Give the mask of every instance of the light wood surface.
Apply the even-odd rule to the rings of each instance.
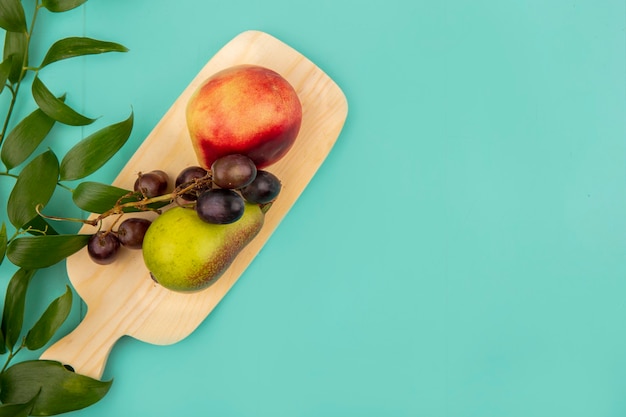
[[[186,127],[185,108],[189,97],[204,80],[217,71],[238,64],[257,64],[273,69],[285,77],[296,89],[303,105],[303,117],[301,130],[294,146],[282,160],[268,168],[281,179],[283,187],[280,195],[267,214],[264,226],[260,233],[238,256],[226,273],[213,285],[204,291],[188,294],[172,292],[157,285],[151,280],[143,262],[141,251],[121,250],[120,256],[113,264],[102,266],[91,262],[85,249],[67,259],[68,275],[75,289],[88,306],[87,315],[76,329],[46,350],[41,357],[72,365],[76,372],[101,379],[110,350],[120,337],[128,335],[148,343],[164,345],[178,342],[193,332],[231,288],[266,242],[317,171],[337,139],[347,116],[347,101],[339,87],[321,70],[298,52],[268,34],[256,31],[248,31],[240,34],[222,48],[205,66],[183,92],[145,140],[116,179],[113,184],[125,188],[132,188],[137,173],[158,169],[165,170],[173,179],[185,167],[197,164]],[[84,226],[81,233],[94,233],[94,227]],[[155,213],[140,213],[147,218],[155,217]]]

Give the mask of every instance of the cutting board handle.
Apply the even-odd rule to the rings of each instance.
[[[41,359],[53,360],[58,361],[65,365],[69,365],[79,374],[98,379],[102,377],[107,360],[113,346],[124,334],[121,328],[110,322],[108,317],[97,314],[97,309],[92,313],[88,312],[82,322],[70,333],[52,345],[41,355]]]

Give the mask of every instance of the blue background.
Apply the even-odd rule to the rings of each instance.
[[[54,92],[68,92],[67,102],[89,116],[101,116],[96,127],[58,129],[48,145],[60,155],[91,130],[126,118],[132,107],[136,120],[132,137],[118,155],[89,179],[110,182],[193,77],[220,47],[244,30],[264,30],[297,49],[327,72],[347,94],[350,112],[342,134],[326,162],[254,262],[223,301],[190,337],[172,346],[153,346],[124,337],[113,349],[103,378],[114,380],[110,393],[99,403],[72,416],[148,416],[203,415],[247,417],[419,416],[430,417],[622,416],[626,414],[626,172],[626,3],[622,0],[566,0],[318,1],[256,0],[210,1],[91,0],[84,6],[62,15],[40,13],[33,60],[41,57],[53,41],[66,36],[86,36],[123,43],[131,52],[68,60],[46,69],[40,76]],[[63,264],[37,274],[29,294],[27,322],[32,322],[68,282]],[[77,325],[83,312],[79,301],[62,333]],[[13,271],[6,261],[0,270],[4,286]],[[60,208],[65,194],[54,199]],[[0,182],[6,199],[7,181]]]

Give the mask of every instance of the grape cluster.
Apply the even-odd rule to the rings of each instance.
[[[197,196],[195,208],[198,215],[201,219],[209,223],[220,224],[228,224],[239,220],[243,214],[246,202],[259,205],[266,204],[274,200],[280,191],[281,184],[277,177],[267,171],[258,170],[252,160],[244,155],[232,154],[218,159],[211,165],[212,186],[201,191]]]
[[[139,174],[134,184],[134,191],[144,202],[167,195],[170,191],[171,201],[175,201],[182,205],[193,207],[201,220],[215,224],[229,224],[237,221],[243,216],[245,204],[267,205],[276,199],[281,189],[281,182],[275,175],[267,171],[257,169],[253,161],[245,155],[233,154],[217,159],[208,170],[198,166],[191,166],[182,170],[175,179],[173,192],[168,189],[169,177],[163,170],[156,170]],[[152,221],[143,218],[131,217],[124,220],[116,230],[99,231],[91,236],[87,246],[89,255],[94,262],[104,265],[114,262],[121,246],[133,249],[141,249],[144,236]]]
[[[141,249],[144,237],[147,230],[151,223],[149,219],[134,217],[123,220],[118,227],[116,231],[111,230],[99,231],[90,237],[87,246],[88,253],[91,259],[98,264],[105,265],[112,263],[116,258],[121,246],[131,249]],[[134,192],[146,198],[153,198],[168,192],[169,176],[163,170],[155,170],[147,173],[140,173],[134,184]]]

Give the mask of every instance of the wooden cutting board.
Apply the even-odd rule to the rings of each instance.
[[[281,193],[267,214],[263,228],[253,241],[243,250],[223,276],[209,288],[197,293],[177,293],[164,289],[153,282],[144,264],[141,251],[122,248],[119,258],[112,264],[104,266],[92,263],[85,248],[67,259],[67,271],[72,284],[89,308],[84,319],[75,330],[54,344],[42,354],[41,358],[56,360],[72,366],[79,373],[101,379],[110,350],[120,337],[128,335],[148,343],[162,345],[176,343],[193,332],[231,288],[266,242],[317,171],[339,136],[347,115],[347,101],[342,91],[324,72],[298,52],[268,34],[257,31],[247,31],[237,36],[222,48],[201,70],[155,127],[113,182],[115,186],[131,189],[138,173],[158,169],[166,171],[173,180],[184,167],[198,164],[188,135],[185,118],[185,107],[191,95],[206,78],[220,70],[237,64],[256,64],[270,68],[284,76],[295,87],[303,106],[303,118],[300,132],[295,144],[283,159],[267,169],[279,177],[283,186]],[[80,233],[94,233],[95,229],[85,225]],[[141,217],[154,218],[156,213],[140,213]]]

